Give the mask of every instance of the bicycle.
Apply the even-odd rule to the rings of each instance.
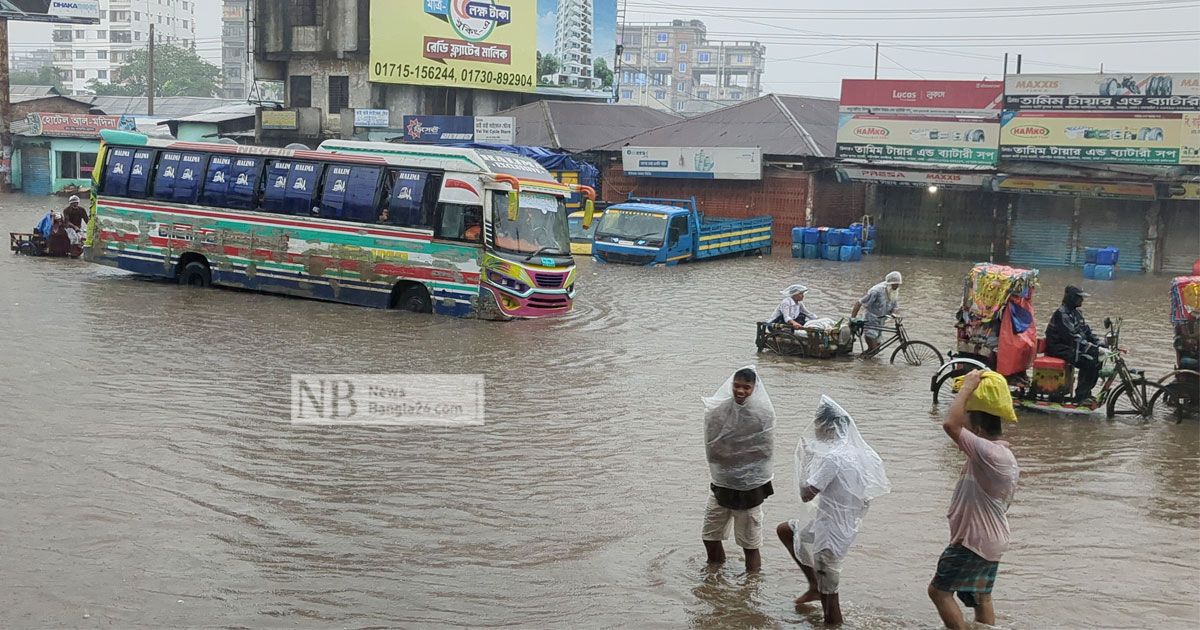
[[[868,324],[861,320],[853,321],[855,333],[863,347],[860,357],[865,359],[879,355],[892,345],[899,344],[890,357],[890,363],[895,364],[898,357],[902,357],[909,366],[919,366],[935,362],[934,365],[942,365],[944,361],[942,353],[929,343],[909,338],[902,322],[902,318],[893,315],[888,317],[894,322],[894,327],[877,326]],[[882,340],[874,350],[870,350],[865,341],[865,332],[869,330],[876,330],[882,333],[892,333],[890,337]]]

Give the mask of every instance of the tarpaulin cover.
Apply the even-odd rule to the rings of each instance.
[[[580,184],[594,188],[598,185],[599,170],[590,163],[574,159],[569,154],[552,151],[541,147],[484,143],[468,143],[457,145],[462,147],[494,150],[518,154],[533,159],[548,170],[576,171],[580,173]]]
[[[1183,324],[1191,321],[1200,320],[1200,276],[1181,276],[1173,278],[1171,290],[1171,306],[1172,312],[1171,319],[1174,324]]]
[[[706,409],[705,430],[706,451],[712,482],[718,486],[734,490],[753,490],[773,479],[772,462],[775,412],[761,376],[757,376],[753,391],[743,404],[738,405],[733,398],[733,375],[710,397],[702,398]]]
[[[1011,296],[1021,296],[1030,298],[1037,285],[1038,271],[1021,269],[1000,265],[982,263],[974,266],[967,278],[964,289],[964,303],[970,311],[972,318],[977,319],[982,323],[991,322]]]
[[[1034,318],[1033,304],[1028,297],[1013,297],[1004,311],[1001,322],[996,363],[996,371],[1003,375],[1007,376],[1025,372],[1032,364],[1036,357],[1037,333]]]

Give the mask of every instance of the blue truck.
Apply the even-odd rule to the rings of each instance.
[[[769,215],[738,220],[706,217],[697,210],[695,198],[683,199],[641,198],[630,195],[627,201],[608,207],[596,228],[592,250],[593,258],[600,262],[640,265],[673,265],[680,262],[754,253],[771,253],[773,220]]]

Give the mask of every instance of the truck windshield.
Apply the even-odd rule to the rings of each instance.
[[[599,222],[595,236],[597,240],[615,237],[623,240],[644,241],[646,245],[658,246],[662,245],[667,222],[666,214],[642,211],[609,208]]]
[[[520,193],[519,202],[520,208],[516,221],[509,221],[507,211],[508,193],[494,193],[493,204],[493,214],[495,230],[495,244],[497,249],[518,254],[551,254],[564,255],[570,252],[570,244],[564,200],[551,195],[538,193]]]

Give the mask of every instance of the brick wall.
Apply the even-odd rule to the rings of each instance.
[[[621,163],[609,163],[602,172],[602,200],[613,203],[624,201],[631,191],[635,196],[650,197],[681,198],[695,197],[700,211],[715,217],[742,218],[770,215],[774,218],[773,233],[773,245],[790,248],[792,227],[805,225],[811,173],[773,169],[761,180],[709,180],[631,177],[624,176]]]
[[[859,221],[866,212],[866,185],[862,183],[839,183],[831,171],[822,171],[816,175],[813,206],[813,226],[845,227],[852,223]]]

